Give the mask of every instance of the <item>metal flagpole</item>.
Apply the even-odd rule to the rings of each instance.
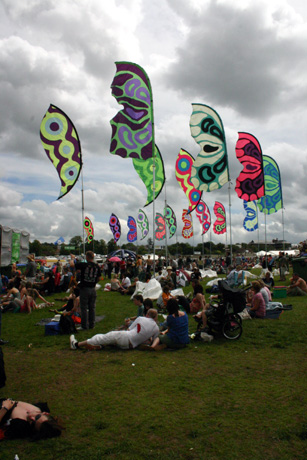
[[[256,209],[257,217],[257,221],[258,229],[257,227],[258,241],[258,253],[260,249],[260,243],[259,228],[260,230],[259,221],[258,209],[257,200],[256,202]]]
[[[283,251],[285,251],[285,246],[284,231],[284,208],[282,208],[282,226],[283,232],[282,230],[283,238]]]
[[[84,195],[83,178],[83,167],[81,170],[81,186],[82,204],[82,234],[83,250],[83,254],[85,258],[85,242],[84,225]]]
[[[267,260],[268,259],[267,254],[267,225],[266,214],[268,213],[264,212],[265,216],[265,252],[266,266],[268,265]],[[264,196],[264,200],[265,206],[264,211],[266,211],[266,196]]]
[[[231,264],[232,266],[232,234],[231,217],[231,196],[230,191],[231,181],[229,181],[228,192],[229,190],[229,223],[230,233],[229,231],[230,239],[230,244],[229,242],[230,248],[230,252]],[[227,234],[227,228],[226,230],[226,236]],[[226,237],[226,243],[227,241],[227,235]]]
[[[155,154],[153,154],[153,274],[155,277]]]
[[[166,221],[165,216],[166,218],[166,210],[167,206],[166,193],[166,180],[165,182],[165,204],[164,213],[165,231],[165,259],[167,262],[168,256],[168,249],[167,234]]]

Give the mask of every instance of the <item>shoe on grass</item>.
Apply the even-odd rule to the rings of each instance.
[[[70,338],[70,348],[73,350],[77,349],[76,345],[77,341],[78,340],[76,340],[74,335],[71,335]]]

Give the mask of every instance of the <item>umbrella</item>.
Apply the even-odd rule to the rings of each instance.
[[[111,262],[120,262],[121,260],[119,257],[115,256],[112,257],[108,260]]]

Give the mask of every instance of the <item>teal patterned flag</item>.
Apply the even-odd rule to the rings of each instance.
[[[220,188],[229,181],[228,160],[224,128],[222,121],[216,111],[207,105],[199,104],[192,104],[193,111],[190,120],[190,126],[191,134],[194,139],[199,145],[201,149],[193,164],[191,177],[191,181],[195,188],[200,191],[209,192]]]
[[[265,196],[260,198],[258,201],[258,207],[260,211],[266,214],[272,214],[283,208],[282,189],[280,171],[278,166],[275,160],[269,156],[263,155],[264,176],[265,184]]]
[[[165,221],[169,229],[169,234],[170,238],[176,233],[177,227],[177,223],[176,216],[172,208],[168,205],[165,206],[164,213]]]

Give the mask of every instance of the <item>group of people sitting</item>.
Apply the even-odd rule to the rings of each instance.
[[[36,302],[38,298],[43,301],[44,305],[51,306],[52,304],[45,299],[36,288],[33,287],[33,283],[30,281],[21,281],[19,284],[19,289],[15,286],[13,281],[10,281],[8,285],[7,292],[1,299],[1,305],[0,307],[3,314],[8,311],[12,311],[15,313],[21,312],[26,313],[30,313],[39,307]]]
[[[158,311],[153,308],[152,300],[148,299],[143,300],[142,295],[138,294],[134,296],[134,303],[137,307],[137,317],[126,318],[124,325],[117,330],[109,332],[105,334],[97,334],[90,338],[84,341],[78,342],[73,334],[70,337],[70,345],[71,349],[78,349],[85,348],[89,350],[100,350],[106,346],[111,345],[116,346],[121,349],[133,349],[142,345],[145,349],[152,350],[160,350],[164,348],[180,348],[184,347],[189,343],[188,318],[186,312],[182,311],[176,298],[170,299],[167,303],[167,307],[168,315],[166,319],[166,328],[161,332],[158,325]]]

